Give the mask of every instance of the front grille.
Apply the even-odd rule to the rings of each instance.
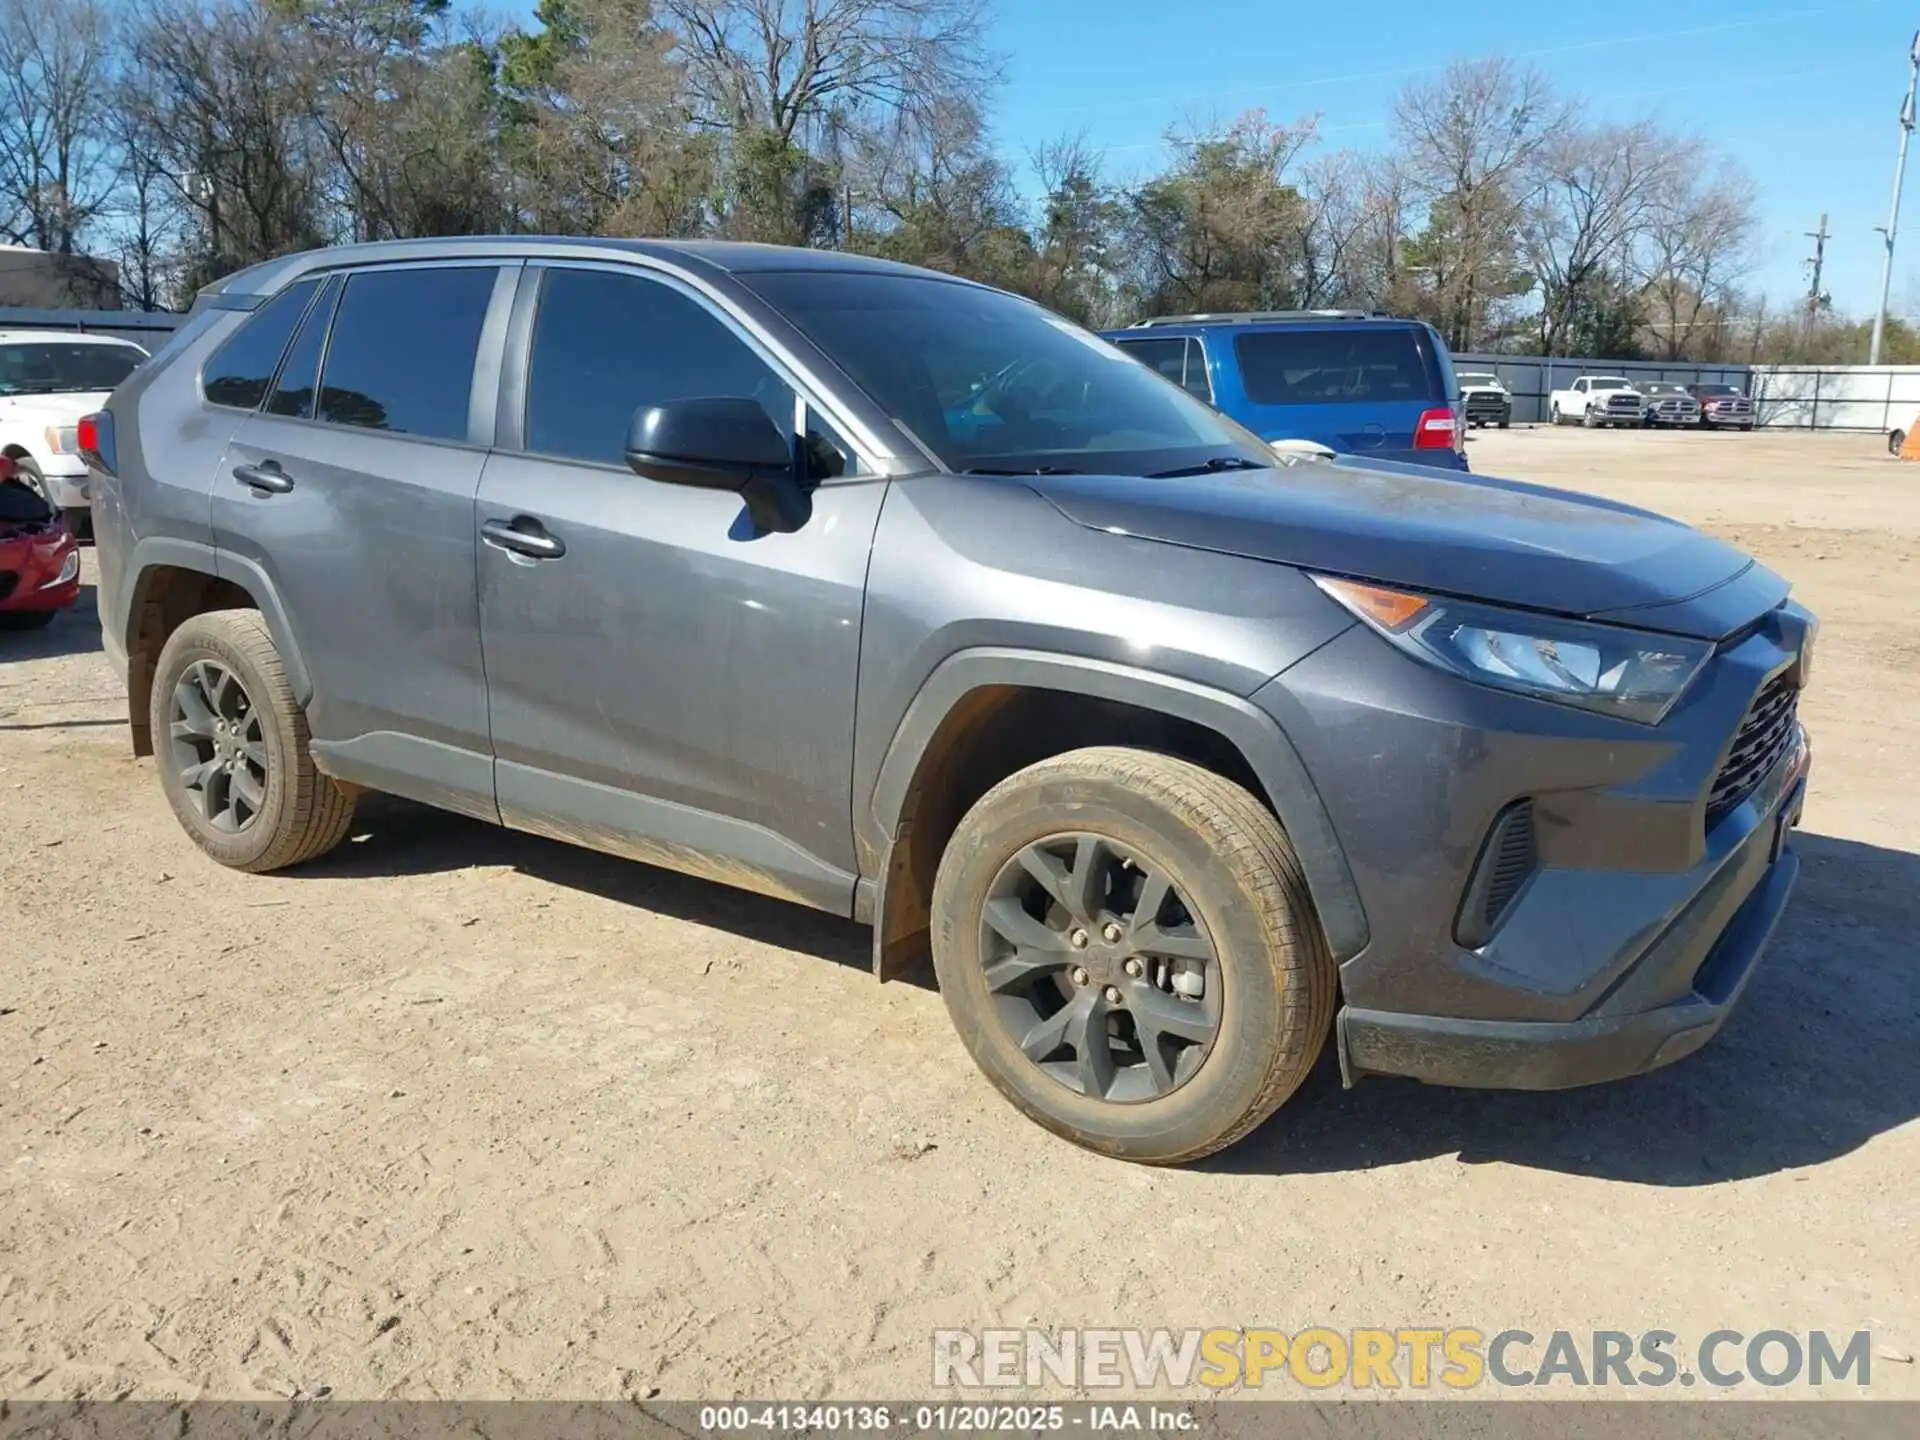
[[[1798,689],[1791,677],[1783,674],[1767,684],[1754,700],[1737,733],[1732,747],[1715,780],[1708,800],[1706,827],[1709,832],[1750,796],[1790,746],[1796,730]]]
[[[1533,801],[1524,799],[1502,811],[1489,831],[1473,871],[1455,925],[1456,938],[1469,949],[1484,946],[1537,866],[1537,843]]]
[[[19,577],[18,573],[13,571],[0,571],[0,600],[5,600],[12,595],[18,583]]]

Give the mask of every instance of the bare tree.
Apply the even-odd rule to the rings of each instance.
[[[1729,316],[1737,303],[1736,287],[1753,266],[1753,243],[1757,223],[1751,178],[1731,162],[1723,162],[1717,171],[1707,172],[1697,166],[1676,167],[1651,211],[1643,239],[1645,288],[1649,327],[1654,330],[1658,348],[1668,358],[1722,358]]]
[[[1699,143],[1666,134],[1649,119],[1630,123],[1566,127],[1538,152],[1533,165],[1532,199],[1521,217],[1522,249],[1541,290],[1540,337],[1544,354],[1555,355],[1583,323],[1591,334],[1601,312],[1623,312],[1633,285],[1633,253],[1677,179],[1700,164]]]
[[[1517,217],[1530,200],[1534,161],[1568,126],[1569,108],[1538,69],[1502,58],[1453,62],[1438,79],[1409,85],[1395,101],[1394,126],[1407,178],[1428,209],[1427,241],[1420,260],[1440,309],[1450,345],[1470,350],[1487,327],[1490,306],[1509,292]]]
[[[670,57],[675,38],[655,22],[648,0],[568,0],[565,26],[545,52],[516,51],[522,62],[515,77],[531,110],[531,124],[516,155],[528,218],[536,228],[551,231],[641,235],[696,234],[710,216],[713,145],[688,131],[680,70]]]
[[[157,169],[185,204],[191,218],[190,260],[182,283],[188,290],[258,260],[325,243],[330,237],[324,212],[325,164],[310,123],[311,103],[289,79],[302,73],[302,50],[278,19],[246,0],[150,0],[131,16],[131,61],[147,82],[130,93],[131,122],[143,128]]]
[[[0,0],[0,226],[17,242],[66,255],[76,254],[80,237],[105,204],[115,182],[115,159],[108,139],[110,94],[116,57],[115,29],[101,0]]]
[[[110,139],[121,160],[118,181],[99,228],[106,252],[117,262],[122,303],[146,311],[164,309],[177,300],[182,254],[190,223],[181,191],[174,183],[141,117],[153,111],[147,76],[130,71],[110,107]]]
[[[806,128],[835,110],[843,114],[908,111],[958,97],[978,97],[996,75],[996,64],[980,45],[987,26],[987,0],[661,0],[660,11],[677,35],[698,122],[734,132],[766,132],[788,142],[804,140]]]

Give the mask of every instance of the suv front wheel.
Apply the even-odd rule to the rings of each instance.
[[[1333,1013],[1336,977],[1297,860],[1276,818],[1247,789],[1187,761],[1133,749],[1092,747],[1042,761],[994,786],[964,817],[943,855],[935,883],[933,951],[943,999],[966,1047],[997,1089],[1036,1122],[1089,1149],[1131,1160],[1165,1165],[1198,1159],[1240,1139],[1276,1110],[1308,1076],[1324,1046]]]
[[[202,850],[225,866],[257,873],[285,868],[327,853],[346,837],[353,817],[353,796],[312,764],[307,723],[286,679],[278,652],[260,615],[253,610],[223,610],[191,616],[168,638],[157,663],[149,711],[156,761],[165,795],[184,829]]]

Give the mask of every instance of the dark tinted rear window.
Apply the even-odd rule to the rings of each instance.
[[[1421,402],[1434,398],[1434,386],[1412,329],[1371,327],[1334,330],[1280,330],[1244,332],[1233,339],[1247,395],[1254,403],[1272,405],[1313,405],[1346,403]]]
[[[355,274],[348,281],[336,313],[326,351],[318,418],[329,422],[447,440],[463,440],[467,437],[469,401],[479,340],[498,270],[488,267],[402,269]]]
[[[318,368],[331,315],[339,294],[340,280],[336,277],[328,281],[326,293],[312,309],[285,360],[266,407],[268,414],[312,418]]]
[[[266,301],[209,360],[203,373],[203,388],[206,399],[214,404],[249,409],[257,407],[263,399],[288,341],[318,286],[318,280],[303,280]]]

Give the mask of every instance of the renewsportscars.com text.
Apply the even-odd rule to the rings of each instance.
[[[1044,1388],[1245,1390],[1291,1386],[1364,1390],[1472,1389],[1482,1387],[1719,1388],[1841,1384],[1859,1388],[1871,1385],[1872,1333],[1714,1330],[1685,1345],[1674,1332],[1609,1330],[1533,1332],[1518,1329],[1314,1327],[1291,1333],[1273,1329],[1034,1329],[936,1330],[932,1346],[932,1381],[936,1389]]]

